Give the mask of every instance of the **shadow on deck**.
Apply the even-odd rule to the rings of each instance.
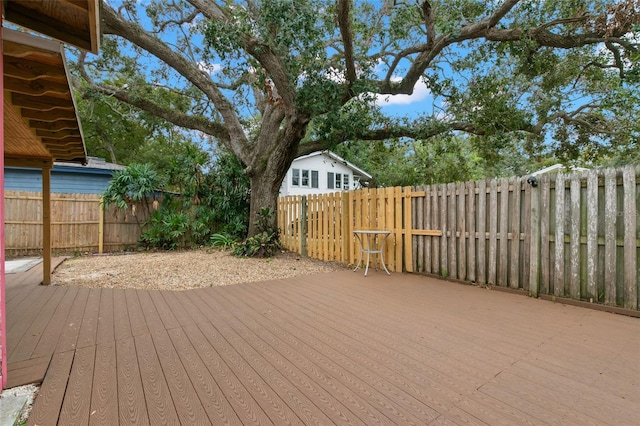
[[[482,289],[414,275],[371,273],[368,277],[345,271],[273,281],[177,292],[36,286],[42,265],[22,275],[7,278],[8,376],[10,386],[43,381],[28,424],[48,425],[125,424],[340,424],[638,424],[640,417],[640,319],[632,318]]]

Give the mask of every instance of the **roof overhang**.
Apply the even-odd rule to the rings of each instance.
[[[76,114],[77,110],[70,85],[70,80],[61,43],[5,28],[3,32],[4,82],[5,160],[8,165],[28,166],[24,161],[31,162],[35,168],[43,161],[49,164],[54,161],[86,163],[86,153],[81,127]]]
[[[4,18],[8,21],[56,39],[62,42],[96,54],[98,53],[100,42],[100,23],[99,14],[100,2],[95,0],[3,0],[4,12]]]
[[[313,157],[323,155],[335,161],[343,164],[354,171],[356,175],[359,175],[362,181],[367,181],[372,179],[372,175],[336,154],[331,151],[327,150],[321,151],[315,151],[311,153],[297,157],[294,161]]]

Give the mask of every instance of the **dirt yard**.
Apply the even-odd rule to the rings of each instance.
[[[68,259],[57,268],[52,277],[53,285],[78,286],[92,288],[124,288],[180,290],[268,280],[334,271],[345,268],[342,265],[303,258],[294,253],[283,252],[270,259],[238,258],[225,251],[200,249],[192,251],[166,252],[147,252],[128,254],[83,256]]]

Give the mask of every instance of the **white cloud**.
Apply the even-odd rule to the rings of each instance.
[[[398,105],[407,105],[423,101],[430,96],[431,92],[425,83],[421,79],[415,85],[413,93],[410,95],[403,94],[397,95],[376,95],[376,105],[383,107],[385,106]],[[400,79],[395,79],[393,80],[397,81]]]
[[[198,65],[199,69],[211,75],[223,69],[221,64],[210,64],[202,62],[199,62]]]

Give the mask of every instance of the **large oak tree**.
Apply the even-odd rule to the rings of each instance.
[[[634,35],[639,21],[640,0],[611,1],[551,0],[528,1],[420,0],[236,0],[107,0],[102,10],[104,39],[101,58],[79,57],[87,90],[105,94],[190,131],[215,138],[243,162],[251,184],[251,215],[263,207],[275,208],[279,187],[294,157],[349,140],[380,140],[403,137],[423,139],[452,132],[475,135],[498,147],[503,134],[516,135],[532,149],[585,147],[603,144],[626,146],[637,141],[638,41]],[[379,106],[386,95],[411,95],[419,83],[429,89],[432,105],[405,118],[386,117]]]

